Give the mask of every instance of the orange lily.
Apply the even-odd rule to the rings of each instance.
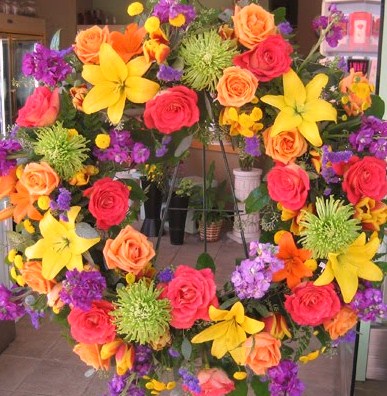
[[[7,197],[13,192],[15,191],[15,188],[17,180],[16,172],[16,168],[12,168],[8,174],[4,176],[0,176],[0,199]]]
[[[139,26],[135,23],[130,23],[126,28],[124,33],[117,31],[110,32],[109,38],[109,42],[126,64],[133,56],[143,53],[142,44],[143,40],[146,34],[145,28]]]
[[[95,344],[91,344],[79,343],[74,346],[73,352],[78,355],[83,362],[97,370],[103,370],[108,371],[110,367],[110,363],[109,359],[103,359],[101,356],[101,345]]]
[[[285,264],[285,267],[273,274],[273,281],[278,282],[286,279],[289,288],[293,288],[299,284],[304,277],[309,277],[313,275],[313,271],[305,265],[305,261],[312,257],[312,252],[305,249],[298,249],[290,232],[283,232],[279,241],[279,250],[277,257],[283,260]]]

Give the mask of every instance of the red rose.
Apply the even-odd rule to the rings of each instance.
[[[340,311],[341,305],[340,300],[334,289],[333,284],[329,284],[324,286],[316,286],[311,282],[307,282],[299,285],[293,289],[293,294],[289,295],[286,295],[285,308],[295,322],[300,325],[311,326],[316,326],[321,325],[324,321],[329,320],[335,316]]]
[[[84,196],[89,197],[90,199],[88,208],[97,221],[97,226],[99,229],[106,230],[110,228],[111,226],[120,224],[125,217],[129,207],[129,197],[130,193],[128,187],[121,182],[113,180],[109,177],[105,177],[95,182],[92,187],[84,191]]]
[[[24,106],[19,110],[16,122],[19,126],[26,127],[41,127],[50,125],[54,123],[59,112],[60,106],[59,94],[57,88],[52,91],[46,87],[42,86],[36,88],[32,94],[28,97]]]
[[[352,164],[344,174],[344,177],[342,186],[347,195],[348,200],[354,205],[358,203],[362,197],[368,197],[380,202],[387,194],[386,169],[386,164],[383,160],[372,157],[365,157]]]
[[[278,162],[275,167],[270,170],[267,176],[267,182],[269,195],[273,200],[281,203],[286,209],[295,210],[301,209],[305,204],[310,186],[309,178],[307,172],[297,165],[293,164],[284,165]]]
[[[93,302],[90,310],[86,311],[76,307],[73,307],[67,319],[70,325],[71,336],[78,342],[88,344],[104,344],[113,341],[116,336],[116,329],[112,322],[112,318],[109,313],[114,309],[113,305],[107,301],[102,300]]]
[[[234,383],[222,369],[218,368],[210,368],[206,369],[202,369],[198,372],[197,377],[199,381],[200,389],[201,389],[200,393],[195,393],[195,396],[223,396],[229,393],[235,389]]]
[[[157,95],[151,100],[146,103],[144,115],[144,121],[147,128],[156,128],[160,133],[169,134],[185,127],[189,127],[195,124],[199,119],[199,109],[197,105],[198,98],[196,92],[184,86],[175,86],[164,91]]]
[[[259,43],[252,49],[234,57],[233,61],[234,65],[247,69],[255,75],[260,81],[265,82],[269,81],[289,71],[292,60],[290,56],[293,50],[292,46],[280,35],[278,34],[268,36],[265,40]]]
[[[159,298],[165,298],[169,299],[172,307],[172,317],[171,326],[180,329],[186,329],[191,327],[197,319],[209,320],[208,312],[210,305],[218,307],[218,301],[216,295],[216,286],[213,273],[209,268],[198,270],[181,264],[174,273],[174,277],[169,283],[165,284],[162,292]]]

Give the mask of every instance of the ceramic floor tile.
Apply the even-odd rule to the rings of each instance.
[[[30,357],[11,356],[4,353],[0,355],[0,391],[4,393],[11,392],[15,391],[25,378],[29,376],[34,370],[34,366],[40,362],[40,360],[33,357],[33,355]],[[34,341],[33,336],[32,338],[32,344]],[[15,341],[14,344],[18,344]],[[0,394],[2,396],[3,396],[1,392]]]

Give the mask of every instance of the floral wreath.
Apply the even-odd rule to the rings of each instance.
[[[13,285],[0,285],[0,320],[15,320],[28,313],[37,328],[41,317],[50,313],[67,328],[74,353],[96,371],[114,371],[109,383],[110,395],[149,395],[181,389],[189,395],[247,395],[249,387],[258,395],[301,395],[305,386],[297,376],[298,366],[324,354],[335,354],[340,343],[353,340],[359,320],[372,321],[387,314],[380,289],[386,266],[379,251],[387,216],[386,148],[387,124],[382,120],[384,105],[365,75],[354,70],[344,71],[342,59],[324,60],[317,50],[324,39],[334,47],[342,37],[341,27],[346,17],[333,5],[329,15],[313,21],[320,38],[306,59],[299,56],[293,43],[294,35],[282,9],[270,13],[254,2],[224,12],[174,1],[161,0],[145,6],[137,2],[129,4],[128,13],[139,21],[128,25],[123,33],[96,26],[78,32],[71,49],[59,50],[55,36],[49,49],[40,43],[24,60],[23,73],[39,82],[0,144],[0,198],[7,198],[8,206],[0,212],[0,220],[12,218],[16,227],[7,233],[10,249],[6,259]],[[248,257],[240,259],[228,282],[218,289],[215,282],[215,263],[207,253],[196,262],[156,270],[154,263],[158,253],[146,236],[132,226],[146,197],[136,180],[119,176],[122,171],[140,170],[151,179],[157,172],[164,176],[188,155],[193,137],[207,144],[209,135],[214,132],[234,145],[246,170],[260,157],[269,167],[263,182],[245,201],[248,213],[260,211],[262,238],[249,244]]]

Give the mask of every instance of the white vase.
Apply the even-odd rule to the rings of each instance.
[[[245,212],[245,204],[244,202],[251,192],[260,185],[262,170],[254,167],[252,170],[248,171],[241,170],[240,168],[233,169],[234,179],[234,185],[235,195],[238,201],[238,206],[241,222],[235,213],[234,219],[233,230],[228,233],[228,237],[237,242],[242,244],[241,227],[243,227],[244,235],[246,242],[250,242],[254,240],[258,240],[260,236],[259,217],[259,213],[247,214]]]

